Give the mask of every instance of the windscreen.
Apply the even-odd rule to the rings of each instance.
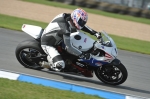
[[[117,56],[117,54],[118,54],[116,45],[113,39],[104,31],[100,32],[102,33],[102,44],[104,44],[104,46],[111,47],[112,47],[112,52],[110,52],[114,55],[112,56]]]
[[[116,45],[113,39],[104,31],[101,32],[102,38],[102,42],[105,46],[110,47],[116,47]]]

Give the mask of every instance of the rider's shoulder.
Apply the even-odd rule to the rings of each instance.
[[[64,13],[61,13],[57,15],[56,15],[55,19],[57,17],[64,17]]]
[[[63,16],[66,17],[70,17],[72,15],[69,13],[63,13]]]
[[[71,14],[69,13],[61,13],[57,15],[56,15],[54,19],[58,18],[62,18],[67,19],[65,18],[70,17]]]

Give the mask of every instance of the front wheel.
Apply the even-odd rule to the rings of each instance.
[[[95,75],[96,75],[98,79],[107,84],[114,85],[118,85],[124,83],[126,81],[128,74],[128,73],[125,67],[121,62],[120,64],[116,65],[109,64],[109,65],[102,66],[96,69],[95,71]]]

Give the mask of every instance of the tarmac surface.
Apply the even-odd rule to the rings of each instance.
[[[41,71],[34,70],[25,68],[18,62],[15,56],[15,51],[16,47],[20,42],[31,38],[28,34],[21,32],[11,30],[0,28],[0,56],[1,54],[0,61],[0,69],[3,69],[17,72],[29,74],[38,76],[45,77],[50,79],[54,79],[69,82],[79,84],[87,86],[95,87],[96,88],[103,89],[115,92],[124,93],[128,95],[134,95],[139,96],[146,97],[150,98],[150,73],[150,64],[149,59],[150,61],[150,55],[141,54],[127,51],[119,50],[119,54],[118,57],[128,70],[128,77],[125,83],[122,84],[118,86],[110,86],[105,84],[98,80],[95,76],[92,78],[86,78],[84,77],[67,74],[56,72],[52,72],[48,71],[45,69]]]

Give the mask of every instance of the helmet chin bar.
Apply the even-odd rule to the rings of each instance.
[[[70,25],[73,27],[77,28],[75,25],[75,24],[71,18],[70,23]]]
[[[74,27],[79,30],[81,29],[78,29],[74,22],[71,20],[70,21],[70,22],[72,26],[73,27]]]

